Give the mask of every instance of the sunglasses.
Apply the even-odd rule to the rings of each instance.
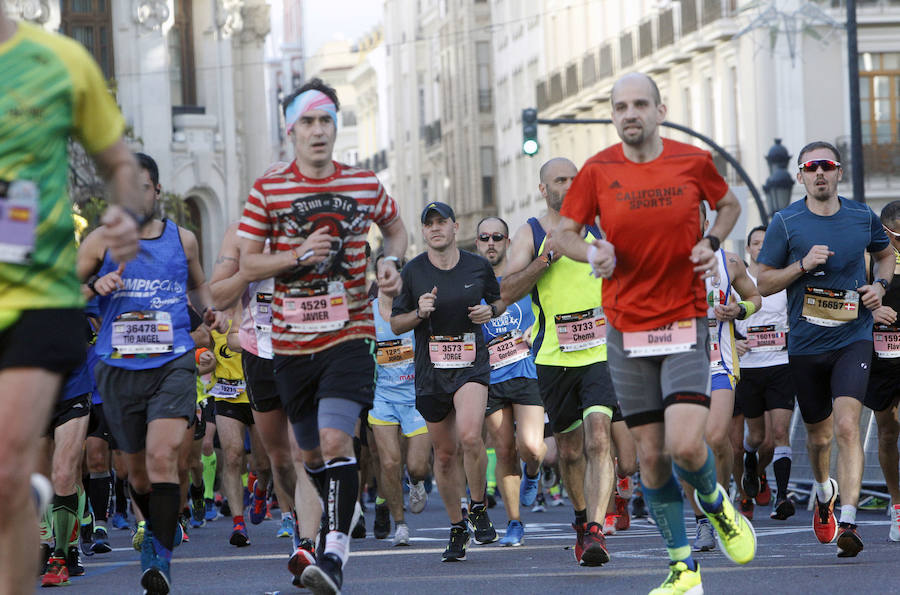
[[[799,167],[800,171],[811,173],[816,172],[820,166],[824,172],[828,172],[836,170],[841,166],[840,162],[826,159],[819,159],[817,160],[812,160],[802,163]]]
[[[506,234],[501,233],[497,232],[492,234],[483,233],[478,235],[478,239],[483,242],[488,242],[486,241],[492,240],[495,242],[499,242],[507,238]]]
[[[895,239],[900,240],[900,233],[896,232],[893,231],[886,226],[883,225],[884,230],[889,234],[895,238]]]

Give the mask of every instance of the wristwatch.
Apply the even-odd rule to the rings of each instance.
[[[95,283],[98,279],[98,275],[94,275],[86,281],[86,285],[95,295],[100,296],[99,292],[95,289]]]
[[[721,243],[720,239],[713,235],[707,235],[702,239],[706,239],[709,241],[711,248],[714,252],[719,250]]]
[[[547,251],[546,253],[540,256],[540,258],[545,265],[549,268],[552,262],[553,255],[552,251]]]
[[[382,260],[389,261],[393,261],[398,271],[402,269],[403,264],[400,257],[391,255],[392,256],[385,256]]]
[[[881,285],[886,293],[889,287],[889,282],[884,279],[878,278],[874,280],[873,284],[877,283]]]
[[[747,309],[742,303],[738,302],[739,310],[739,314],[735,317],[739,320],[743,320],[746,319],[747,315]]]
[[[490,304],[491,314],[491,318],[496,318],[498,314],[497,311],[496,305],[492,303]]]

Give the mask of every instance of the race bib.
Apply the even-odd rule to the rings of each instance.
[[[271,331],[272,319],[272,299],[273,297],[271,293],[261,292],[257,291],[251,308],[255,326],[258,331]]]
[[[782,351],[786,349],[787,331],[784,327],[773,325],[766,325],[762,326],[750,326],[747,330],[747,343],[749,351],[755,353],[759,352]]]
[[[677,353],[689,351],[696,346],[696,320],[691,318],[674,322],[652,330],[628,332],[623,332],[623,346],[627,357],[644,357]]]
[[[405,338],[381,341],[377,341],[376,363],[381,366],[388,367],[397,367],[412,364],[414,359],[414,349],[412,339],[408,337]]]
[[[302,333],[314,333],[337,330],[343,327],[349,321],[349,310],[343,284],[339,282],[331,282],[326,285],[316,287],[291,290],[292,295],[283,299],[282,315],[286,326],[290,331]]]
[[[434,367],[440,369],[446,369],[470,367],[474,365],[476,350],[475,337],[474,333],[466,333],[461,335],[431,336],[429,342],[429,351],[430,359]]]
[[[852,290],[836,290],[812,287],[807,287],[803,299],[802,317],[808,322],[815,325],[826,327],[836,327],[856,319],[858,314],[859,304],[859,293]]]
[[[567,352],[584,350],[589,348],[606,344],[606,320],[601,307],[597,307],[579,312],[555,315],[555,323],[557,335],[561,351]]]
[[[170,313],[162,311],[138,311],[123,313],[116,318],[112,326],[112,347],[119,353],[124,355],[135,354],[159,354],[173,351],[174,335]]]
[[[489,357],[491,368],[493,370],[503,367],[522,360],[526,358],[530,355],[530,350],[522,331],[518,329],[513,329],[511,331],[498,336],[491,340],[488,345]]]
[[[900,328],[881,324],[876,324],[874,327],[873,337],[874,341],[874,349],[877,356],[884,359],[900,358]]]
[[[217,378],[215,383],[206,393],[218,399],[238,399],[246,389],[246,385],[244,380],[236,379],[227,379]]]
[[[25,180],[19,180],[7,182],[0,180],[0,262],[16,264],[29,264],[35,243],[38,214],[38,200],[39,192],[37,186],[33,182]]]

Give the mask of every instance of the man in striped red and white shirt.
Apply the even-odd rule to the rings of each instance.
[[[402,287],[398,269],[407,244],[407,234],[394,200],[387,194],[374,173],[333,161],[339,103],[334,89],[315,78],[298,89],[284,101],[286,129],[294,144],[295,161],[275,164],[253,183],[237,233],[241,242],[240,274],[250,281],[274,277],[272,336],[275,382],[304,457],[307,470],[324,502],[333,497],[333,505],[327,506],[328,526],[324,555],[302,572],[302,582],[314,593],[339,593],[342,582],[342,567],[347,558],[350,526],[360,483],[352,438],[361,409],[372,404],[374,385],[374,324],[367,296],[365,242],[372,221],[378,225],[384,238],[386,257],[378,262],[378,283],[388,294],[397,295]],[[267,238],[271,245],[271,254],[262,253]]]

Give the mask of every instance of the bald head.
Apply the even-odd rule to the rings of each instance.
[[[623,85],[643,85],[657,106],[662,103],[660,93],[658,87],[653,79],[644,73],[634,72],[622,76],[614,83],[610,97],[610,102],[614,105],[616,100],[617,92]]]
[[[554,176],[553,174],[561,170],[577,172],[577,168],[573,162],[566,158],[558,157],[549,160],[542,165],[539,171],[539,175],[540,183],[546,185]]]

